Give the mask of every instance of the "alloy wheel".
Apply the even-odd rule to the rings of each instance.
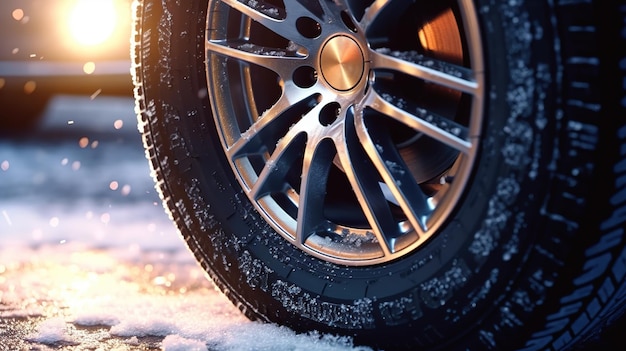
[[[483,119],[484,74],[481,40],[474,7],[470,0],[444,1],[438,3],[374,1],[366,7],[362,1],[250,1],[224,0],[209,7],[206,48],[208,94],[225,155],[245,194],[268,223],[288,241],[302,250],[323,260],[344,265],[359,266],[385,263],[414,252],[437,234],[459,202],[470,179],[478,148]]]

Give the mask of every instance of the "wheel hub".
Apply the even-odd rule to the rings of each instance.
[[[332,38],[326,43],[322,49],[320,57],[320,63],[322,75],[325,81],[333,88],[340,91],[345,91],[353,89],[359,82],[363,75],[365,67],[365,62],[363,53],[356,41],[349,37],[341,35]]]

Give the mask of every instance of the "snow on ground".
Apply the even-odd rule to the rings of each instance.
[[[144,251],[137,247],[100,250],[89,249],[83,245],[47,245],[36,248],[24,247],[3,248],[0,252],[2,259],[0,285],[0,318],[7,320],[14,318],[40,318],[36,328],[23,338],[30,344],[79,346],[83,348],[97,348],[106,340],[115,339],[128,346],[150,344],[145,340],[163,340],[153,343],[165,350],[352,350],[350,340],[317,335],[297,335],[288,329],[272,325],[248,321],[220,292],[216,291],[195,263],[189,259],[185,251]]]
[[[135,125],[131,99],[100,97],[96,99],[63,97],[54,101],[39,132],[25,139],[0,140],[0,350],[27,349],[58,349],[76,350],[93,349],[140,350],[151,349],[178,350],[354,350],[351,340],[318,334],[298,335],[284,327],[248,321],[212,284],[186,248],[162,208],[152,184]]]

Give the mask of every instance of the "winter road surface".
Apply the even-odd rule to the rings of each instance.
[[[55,98],[48,107],[41,125],[34,133],[20,138],[0,139],[0,350],[304,350],[364,350],[353,346],[350,340],[324,335],[297,335],[286,328],[248,321],[214,288],[185,247],[163,210],[152,183],[136,126],[132,99],[100,97],[66,97]]]

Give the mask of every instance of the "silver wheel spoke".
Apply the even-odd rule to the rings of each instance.
[[[363,16],[359,24],[362,28],[367,29],[371,23],[373,23],[381,12],[388,4],[392,2],[392,0],[376,0],[368,7]]]
[[[465,68],[422,56],[414,52],[394,52],[386,50],[371,51],[372,65],[374,69],[387,69],[406,74],[410,76],[422,79],[429,82],[473,95],[477,93],[478,89],[478,85],[474,80],[472,72]]]
[[[265,2],[257,0],[222,0],[222,2],[235,9],[251,19],[259,23],[270,30],[286,39],[296,42],[301,42],[306,39],[293,30],[295,27],[295,22],[298,18],[306,16],[307,17],[318,18],[322,16],[315,10],[319,7],[317,1],[312,1],[311,9],[296,0],[288,0],[284,1],[286,13],[281,13],[284,11]]]
[[[232,160],[251,154],[256,154],[264,152],[264,143],[268,142],[265,136],[269,134],[271,128],[277,129],[277,124],[281,125],[280,117],[286,117],[286,113],[295,102],[288,99],[286,95],[283,95],[271,108],[263,113],[244,133],[240,134],[234,143],[228,146],[227,153]],[[290,123],[287,120],[281,124]],[[276,138],[274,142],[279,141]],[[286,126],[282,125],[283,129]]]
[[[415,130],[423,133],[463,153],[468,153],[472,147],[472,143],[458,135],[467,135],[467,128],[455,122],[436,115],[422,109],[416,109],[414,114],[400,108],[390,102],[394,98],[390,97],[384,98],[374,91],[370,90],[366,104],[375,110],[398,121],[403,124]],[[446,121],[447,125],[443,128],[443,121]]]
[[[396,148],[392,141],[376,127],[368,128],[364,124],[362,119],[356,119],[356,128],[360,141],[373,164],[396,201],[417,233],[421,235],[428,230],[428,220],[433,211],[428,204],[428,198],[416,182],[412,175],[409,171],[400,155],[397,153]]]
[[[222,0],[222,2],[239,11],[245,15],[269,28],[277,24],[280,24],[280,9],[273,6],[262,1],[252,0]],[[277,25],[276,29],[281,29]]]
[[[288,77],[294,65],[289,62],[303,61],[303,57],[299,56],[294,52],[272,48],[263,47],[243,41],[239,40],[235,41],[209,41],[206,43],[207,57],[212,53],[216,53],[223,56],[250,63],[269,69],[283,77]]]
[[[301,245],[305,243],[308,237],[320,231],[324,231],[324,225],[326,222],[324,212],[324,204],[327,187],[327,179],[328,171],[332,165],[333,159],[336,154],[329,139],[321,142],[317,140],[313,140],[309,139],[305,148],[300,189],[299,188],[298,219],[298,224],[296,232],[296,244]]]
[[[368,156],[359,151],[358,140],[352,140],[348,139],[347,143],[343,145],[338,145],[338,156],[362,210],[383,252],[386,257],[392,255],[395,250],[395,240],[399,230],[396,222],[390,210],[387,200],[384,196],[379,184],[373,174],[374,168],[364,165],[362,161]]]
[[[298,144],[298,141],[303,142],[305,135],[294,131],[281,139],[277,147],[266,162],[258,178],[250,189],[250,193],[251,197],[257,200],[273,192],[280,192],[286,190],[286,184],[285,179],[290,167],[301,155],[301,145]]]

